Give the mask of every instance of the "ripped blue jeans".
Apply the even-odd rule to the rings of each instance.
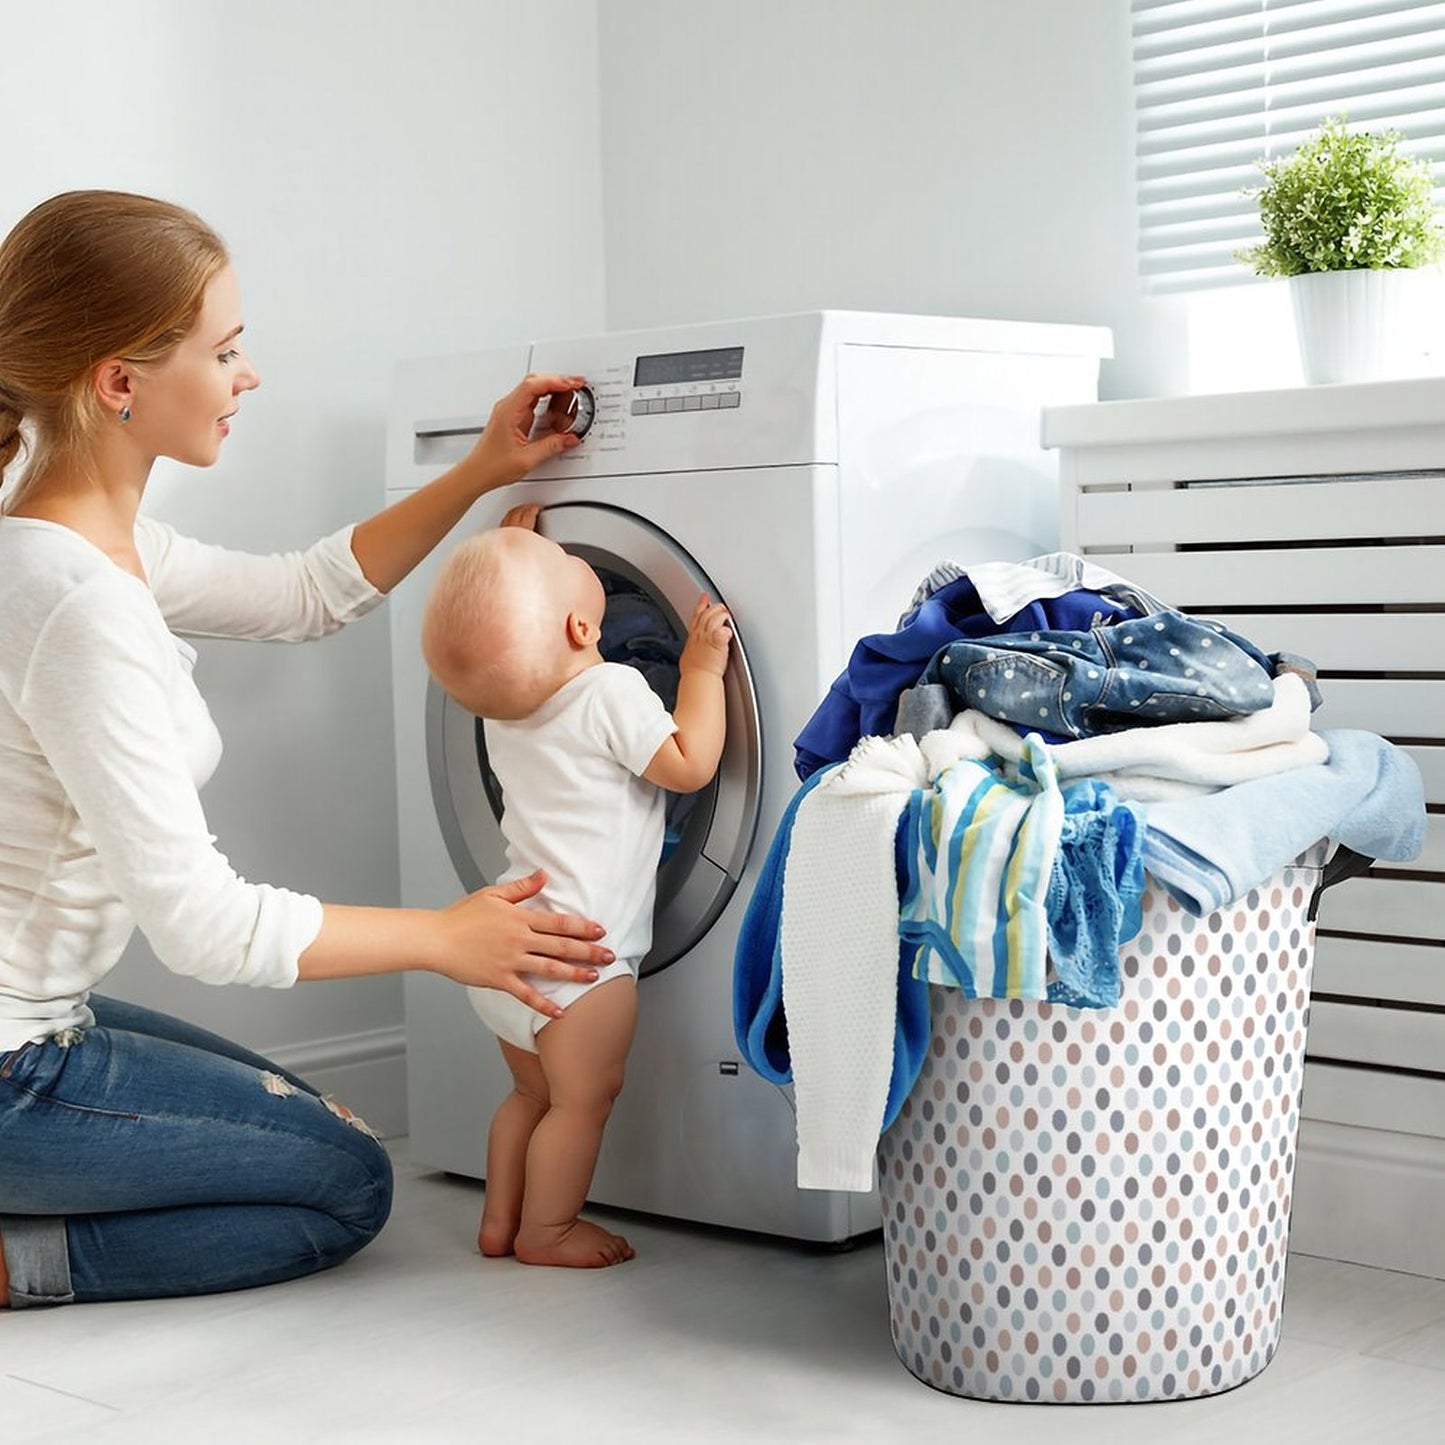
[[[92,996],[95,1025],[0,1054],[0,1228],[14,1306],[204,1294],[278,1282],[338,1264],[374,1238],[389,1214],[392,1189],[391,1165],[383,1148],[364,1126],[298,1079],[260,1057],[203,1030],[149,1009]]]

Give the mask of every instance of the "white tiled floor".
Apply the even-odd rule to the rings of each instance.
[[[1228,1441],[1235,1445],[1387,1441],[1391,1445],[1435,1445],[1445,1438],[1445,1283],[1302,1257],[1290,1261],[1283,1344],[1270,1368],[1243,1389],[1209,1400],[1161,1405],[1072,1407],[981,1404],[939,1394],[916,1381],[893,1355],[880,1245],[838,1255],[613,1215],[640,1251],[633,1264],[601,1272],[546,1271],[480,1258],[473,1249],[481,1186],[413,1168],[397,1144],[398,1190],[394,1219],[374,1246],[338,1271],[289,1285],[205,1299],[0,1313],[0,1440],[59,1444],[292,1445],[586,1441],[780,1445],[866,1441],[1111,1445]]]

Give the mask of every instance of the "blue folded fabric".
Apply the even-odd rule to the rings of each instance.
[[[762,1077],[778,1085],[792,1082],[791,1060],[782,994],[782,962],[780,942],[784,873],[794,819],[802,799],[831,772],[827,769],[813,773],[792,797],[776,830],[740,928],[734,959],[733,1018],[735,1040],[747,1063]],[[913,947],[900,945],[893,1068],[885,1106],[883,1128],[894,1121],[920,1072],[931,1036],[927,982],[912,977]],[[895,840],[895,876],[905,875],[904,837],[901,825]]]
[[[1037,629],[1078,630],[1139,615],[1129,605],[1086,588],[1033,602],[1000,625],[985,610],[972,583],[961,578],[938,589],[905,618],[896,631],[865,636],[855,645],[848,665],[795,739],[795,770],[805,780],[821,767],[844,760],[861,737],[893,735],[900,696],[917,682],[938,650],[955,640]]]
[[[1321,839],[1330,838],[1365,856],[1401,862],[1417,857],[1423,844],[1426,820],[1422,780],[1411,756],[1375,734],[1354,730],[1324,730],[1319,735],[1330,749],[1327,761],[1229,787],[1211,795],[1148,806],[1143,852],[1145,868],[1189,911],[1201,917],[1245,894]]]

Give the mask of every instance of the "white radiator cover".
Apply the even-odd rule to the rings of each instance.
[[[1326,894],[1321,908],[1291,1247],[1302,1252],[1445,1278],[1445,1042],[1445,390],[1445,377],[1057,408],[1045,413],[1044,442],[1060,449],[1062,547],[1098,560],[1185,611],[1218,617],[1265,649],[1298,652],[1317,662],[1325,703],[1313,726],[1367,729],[1405,746],[1421,767],[1430,815],[1424,854],[1408,865],[1382,865]]]

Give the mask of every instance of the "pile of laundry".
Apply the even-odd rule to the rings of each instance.
[[[1408,754],[1367,731],[1310,729],[1321,698],[1313,664],[1289,653],[1268,654],[1218,622],[1186,615],[1104,568],[1066,552],[1027,561],[934,569],[893,632],[865,637],[794,745],[801,786],[778,826],[740,932],[734,972],[734,1033],[750,1065],[767,1079],[796,1084],[800,1187],[869,1190],[876,1137],[898,1114],[930,1042],[928,985],[956,987],[968,997],[1033,1000],[1104,1009],[1119,1002],[1118,949],[1141,929],[1141,898],[1151,877],[1191,913],[1202,916],[1243,895],[1325,837],[1370,858],[1408,861],[1423,847],[1425,812],[1420,774]]]

